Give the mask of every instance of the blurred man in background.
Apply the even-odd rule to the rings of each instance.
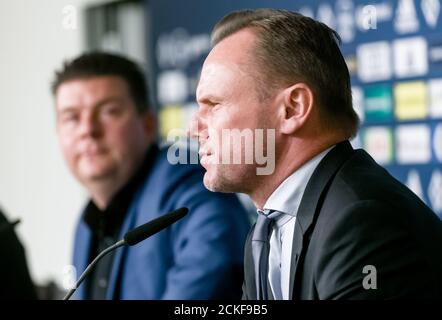
[[[338,46],[339,36],[324,24],[290,11],[266,9],[235,12],[225,17],[215,26],[212,36],[214,46],[205,61],[197,91],[199,109],[190,131],[200,142],[201,162],[206,169],[204,183],[211,191],[240,192],[250,195],[258,210],[258,219],[247,240],[245,255],[245,279],[243,291],[245,299],[346,299],[433,298],[442,296],[442,224],[438,217],[414,194],[385,171],[364,150],[353,150],[348,140],[354,136],[358,128],[358,119],[353,109],[348,69]],[[233,165],[222,161],[233,149],[218,141],[228,135],[226,129],[254,132],[255,138],[263,132],[274,139],[266,140],[267,157],[274,157],[275,169],[269,174],[258,174],[261,165],[258,161]],[[241,143],[241,152],[254,154],[253,144]]]
[[[249,226],[247,216],[236,196],[211,193],[202,186],[203,172],[199,165],[171,165],[167,159],[167,150],[159,148],[155,143],[156,129],[154,117],[148,108],[147,86],[142,72],[132,61],[120,56],[103,53],[88,53],[68,62],[57,72],[53,85],[56,107],[58,136],[65,159],[72,173],[88,191],[91,198],[81,215],[76,232],[74,254],[74,265],[79,275],[98,253],[121,238],[128,230],[179,207],[187,207],[190,213],[183,219],[135,247],[125,247],[103,258],[76,293],[76,297],[82,299],[215,299],[240,297],[242,277],[243,245]]]

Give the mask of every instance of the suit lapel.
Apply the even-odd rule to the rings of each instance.
[[[74,265],[76,268],[77,276],[77,280],[85,270],[87,266],[90,254],[91,238],[92,238],[91,233],[89,229],[86,225],[83,219],[80,220],[76,234],[76,242],[74,254]],[[85,299],[85,283],[79,286],[74,295],[75,299]]]
[[[337,145],[324,157],[315,170],[310,178],[300,204],[297,215],[296,220],[292,246],[292,252],[290,274],[289,299],[300,298],[294,293],[295,283],[299,286],[299,275],[297,275],[298,267],[305,254],[308,243],[310,230],[313,223],[316,218],[325,195],[329,186],[337,172],[354,151],[348,141],[343,141]]]

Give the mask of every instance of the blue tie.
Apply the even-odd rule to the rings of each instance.
[[[280,212],[272,210],[264,210],[263,213],[259,212],[252,237],[252,253],[255,271],[255,279],[257,296],[257,300],[268,300],[267,277],[268,279],[268,263],[270,247],[269,245],[270,231],[269,225],[274,219],[282,213]]]

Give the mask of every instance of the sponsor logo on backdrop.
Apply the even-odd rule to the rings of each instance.
[[[439,19],[441,7],[440,0],[421,0],[421,7],[424,18],[428,26],[432,27],[430,28],[435,28],[438,22],[438,17]]]
[[[430,45],[429,52],[429,59],[431,64],[433,64],[437,66],[442,63],[442,44],[440,43],[433,43]]]
[[[398,5],[396,9],[394,21],[394,27],[396,31],[400,34],[411,33],[415,32],[419,30],[419,21],[417,17],[416,10],[413,0],[399,0]]]
[[[427,74],[428,70],[428,47],[426,39],[422,37],[415,37],[403,39],[393,41],[393,56],[395,75],[399,78],[422,76]]]
[[[422,119],[426,118],[428,114],[427,93],[427,87],[425,82],[421,81],[410,82],[400,83],[395,86],[394,91],[394,96],[396,104],[395,107],[395,115],[398,120],[411,120]]]
[[[161,34],[158,39],[156,45],[156,59],[160,68],[185,68],[193,62],[198,61],[206,54],[208,53],[211,47],[210,34],[202,34],[190,35],[186,29],[180,27],[166,33]]]
[[[365,5],[358,5],[355,11],[356,21],[357,26],[360,31],[365,32],[371,29],[377,29],[379,24],[391,20],[393,15],[393,9],[391,3],[384,2],[380,3],[372,3]]]
[[[163,105],[183,103],[187,100],[189,93],[189,86],[188,79],[186,75],[183,71],[175,70],[171,71],[167,71],[163,72],[159,75],[157,79],[158,101]]]
[[[376,42],[362,44],[357,47],[357,69],[359,78],[364,82],[371,82],[385,80],[389,80],[392,76],[392,69],[390,44],[386,41],[382,41]]]
[[[164,106],[160,111],[158,115],[159,119],[160,127],[160,134],[162,138],[166,138],[170,131],[178,128],[182,128],[183,118],[183,105],[170,105],[168,106]]]
[[[315,19],[321,22],[322,22],[328,26],[333,29],[336,29],[336,17],[330,4],[326,3],[321,3],[318,7],[317,15]]]
[[[395,131],[396,151],[396,159],[399,164],[428,164],[431,160],[431,148],[430,129],[428,125],[424,124],[419,124],[417,125],[401,125],[397,127]]]
[[[343,43],[347,43],[353,41],[355,36],[356,31],[355,27],[354,8],[354,3],[350,0],[339,0],[336,2],[337,14],[337,31],[341,37]]]
[[[408,187],[411,190],[420,198],[424,201],[424,195],[422,187],[421,180],[419,174],[417,170],[410,170],[408,174],[407,179],[405,183]]]
[[[369,127],[364,130],[363,139],[364,149],[380,164],[385,165],[390,164],[393,160],[393,143],[392,132],[390,128],[381,126],[375,127]]]
[[[308,6],[303,6],[297,11],[304,15],[323,22],[337,31],[340,35],[343,43],[349,43],[355,40],[357,30],[365,33],[370,30],[374,30],[378,29],[378,24],[392,20],[393,14],[393,8],[392,4],[387,2],[375,3],[369,3],[355,6],[353,1],[349,0],[337,0],[334,7],[333,7],[331,3],[322,3],[316,8],[316,17],[314,12],[315,8]]]
[[[366,121],[387,121],[392,119],[393,109],[392,91],[391,86],[387,85],[376,85],[374,86],[369,86],[365,87],[364,94],[365,99],[364,103],[365,109],[365,115]]]
[[[438,78],[440,79],[435,79],[429,80],[428,84],[429,98],[429,113],[431,117],[436,118],[441,118],[442,116],[442,78]]]

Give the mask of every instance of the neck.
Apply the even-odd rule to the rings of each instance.
[[[112,199],[134,176],[142,167],[143,163],[146,159],[146,155],[151,145],[150,144],[143,148],[137,155],[133,156],[130,162],[126,161],[124,165],[120,165],[117,169],[99,178],[81,182],[89,192],[92,199],[97,207],[102,210],[108,206]]]
[[[91,197],[96,206],[101,210],[103,210],[107,208],[112,198],[124,185],[119,185],[108,183],[97,183],[92,186],[88,187]]]
[[[330,137],[319,141],[314,141],[303,139],[290,138],[290,141],[280,146],[279,150],[276,150],[276,155],[275,170],[273,174],[268,176],[262,176],[264,177],[253,191],[248,193],[257,209],[263,209],[266,202],[271,195],[282,183],[286,179],[302,166],[323,151],[344,140],[346,138],[336,137]]]
[[[112,199],[134,176],[141,167],[141,160],[131,166],[127,166],[122,168],[118,171],[106,177],[89,182],[86,186],[90,194],[92,199],[97,207],[102,210],[106,209],[110,203]]]

